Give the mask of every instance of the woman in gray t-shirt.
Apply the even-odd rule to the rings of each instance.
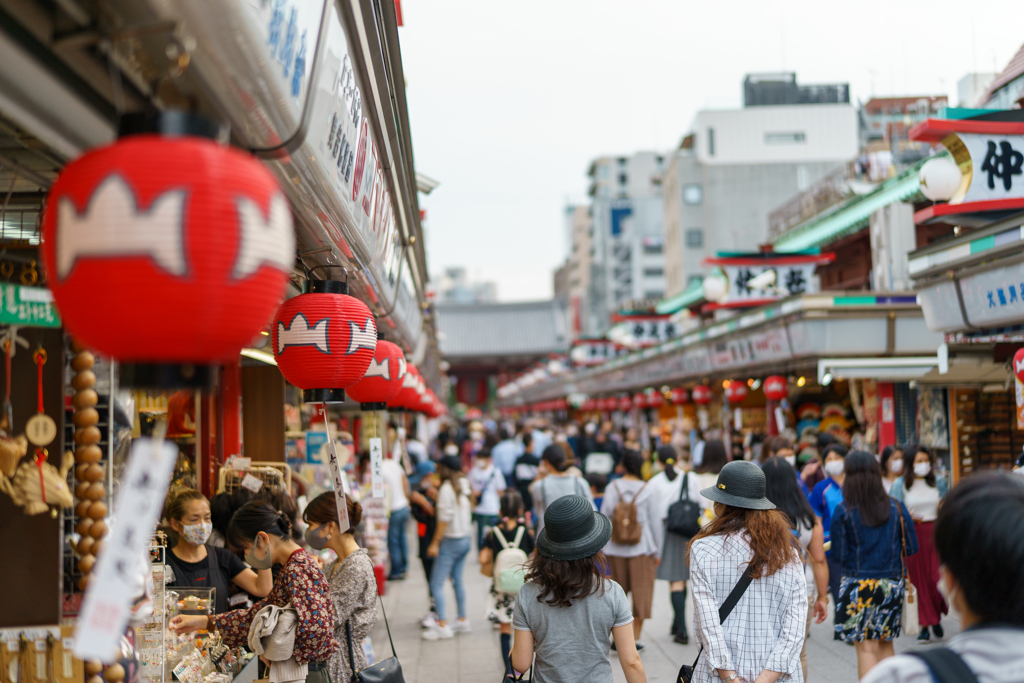
[[[544,516],[547,507],[562,496],[571,495],[583,496],[592,502],[592,495],[589,484],[586,480],[569,472],[570,463],[565,450],[560,444],[551,444],[542,453],[542,465],[547,474],[530,485],[530,492],[534,505],[534,517],[537,521],[536,529],[538,534],[544,529]]]
[[[592,502],[582,495],[565,495],[550,503],[545,512],[543,529],[538,536],[536,549],[527,566],[526,582],[518,593],[513,619],[514,640],[510,660],[517,672],[525,672],[535,660],[533,680],[539,683],[612,683],[613,677],[609,655],[610,637],[614,642],[627,683],[646,683],[646,675],[633,638],[631,608],[622,587],[600,575],[600,566],[607,560],[599,553],[611,536],[611,520],[593,510]]]

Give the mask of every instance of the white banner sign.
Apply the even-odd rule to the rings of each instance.
[[[998,135],[957,133],[970,155],[973,171],[970,184],[965,195],[960,203],[1024,197],[1024,136],[1002,136]]]
[[[339,461],[339,456],[335,442],[332,438],[325,446],[327,456],[332,478],[337,510],[339,529],[341,533],[347,532],[351,525],[347,510],[346,495],[349,491],[347,476],[343,471],[344,463]]]
[[[123,485],[118,495],[114,508],[116,512],[107,541],[107,547],[97,561],[92,584],[85,595],[75,634],[75,655],[82,660],[97,659],[108,661],[118,649],[118,643],[126,628],[139,582],[135,576],[158,520],[179,450],[174,443],[141,438],[134,441],[126,473],[122,478]]]
[[[817,264],[812,262],[785,265],[781,264],[747,265],[730,265],[726,264],[721,266],[727,275],[729,286],[728,296],[723,303],[732,303],[753,300],[773,299],[800,293],[811,293],[817,290],[812,287],[814,270]],[[770,270],[775,270],[775,282],[759,288],[750,285],[751,281]]]
[[[372,496],[375,498],[381,498],[385,496],[384,483],[382,470],[383,454],[383,446],[381,438],[371,438],[369,441],[370,449]]]

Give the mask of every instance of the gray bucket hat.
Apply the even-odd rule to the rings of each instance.
[[[603,549],[611,536],[611,522],[609,518],[593,509],[591,502],[585,497],[578,495],[567,495],[554,500],[544,513],[544,527],[540,533],[536,546],[539,553],[547,558],[562,561],[569,561],[590,557]]]
[[[754,463],[746,461],[734,461],[726,464],[718,476],[716,485],[702,490],[701,494],[704,498],[730,506],[735,507],[759,510],[775,509],[776,505],[765,497],[766,483],[764,473]]]

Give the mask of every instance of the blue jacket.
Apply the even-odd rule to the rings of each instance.
[[[843,499],[842,488],[832,477],[829,476],[815,486],[808,499],[816,515],[822,519],[824,531],[824,539],[827,543],[830,539],[831,519],[837,506]]]
[[[900,519],[902,515],[905,532],[906,555],[914,555],[918,550],[918,542],[912,519],[906,507],[900,502],[890,499],[891,506],[889,520],[876,528],[865,525],[857,509],[848,509],[845,500],[837,506],[831,518],[831,557],[842,566],[842,577],[860,579],[899,579],[903,574],[901,554],[903,543]]]

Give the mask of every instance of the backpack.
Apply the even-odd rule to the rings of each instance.
[[[688,471],[684,476],[681,486],[680,498],[668,508],[666,523],[666,531],[685,537],[692,537],[700,531],[701,527],[699,520],[701,513],[701,508],[699,503],[689,498],[688,491],[688,478]]]
[[[523,585],[528,558],[526,553],[519,547],[521,541],[526,531],[526,526],[519,525],[512,545],[507,542],[501,529],[497,526],[492,528],[492,532],[503,548],[496,556],[493,567],[493,573],[495,589],[500,593],[516,596]]]
[[[905,653],[923,660],[936,683],[978,683],[978,678],[966,664],[960,655],[945,647],[941,647],[928,650]]]
[[[638,521],[637,512],[635,501],[647,484],[642,487],[627,503],[616,483],[615,488],[620,498],[612,513],[612,541],[621,545],[635,545],[640,542],[642,535],[642,528]]]

